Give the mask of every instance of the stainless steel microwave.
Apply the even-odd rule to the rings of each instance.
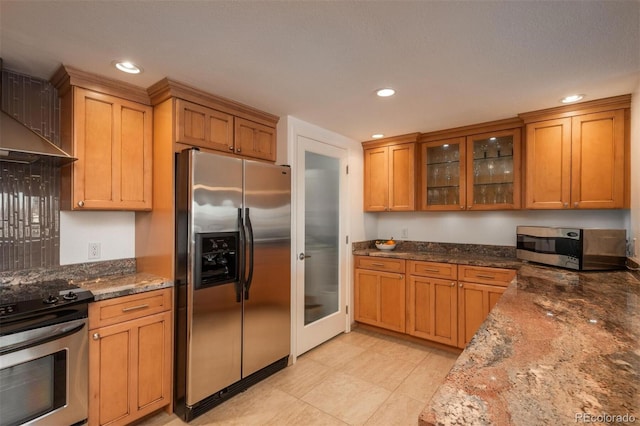
[[[517,226],[517,255],[518,259],[577,270],[608,270],[625,268],[626,256],[626,229],[598,229],[526,226]]]

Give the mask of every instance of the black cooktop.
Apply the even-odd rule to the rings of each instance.
[[[88,290],[82,289],[75,285],[71,284],[66,280],[56,279],[55,280],[45,281],[28,284],[24,284],[6,285],[0,286],[0,319],[4,320],[22,315],[27,315],[32,316],[40,314],[47,315],[52,311],[63,309],[80,304],[87,304],[94,299],[93,294]]]

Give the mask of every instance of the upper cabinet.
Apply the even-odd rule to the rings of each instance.
[[[249,158],[274,162],[276,158],[276,128],[278,117],[231,100],[213,95],[169,79],[163,79],[149,88],[152,104],[164,130],[173,130],[173,142],[180,144],[177,148],[183,148],[187,145]],[[172,104],[172,108],[164,108],[168,104]]]
[[[507,120],[499,122],[491,123],[422,135],[420,139],[420,210],[481,210],[514,209],[520,208],[521,147],[520,136],[521,130],[516,120]]]
[[[61,208],[75,210],[150,210],[152,206],[152,110],[145,90],[137,87],[91,74],[68,67],[62,67],[51,80],[58,89],[61,99],[61,147],[79,160],[62,169],[61,185]]]
[[[376,212],[381,211],[413,211],[416,207],[416,191],[415,187],[416,175],[416,141],[419,134],[414,133],[396,137],[364,142],[362,143],[364,150],[364,211]]]
[[[177,132],[176,142],[252,158],[275,161],[276,157],[276,135],[275,124],[271,126],[262,124],[192,102],[182,99],[176,99],[176,128]]]
[[[629,153],[628,121],[631,96],[627,95],[519,115],[526,122],[526,164],[525,207],[532,209],[608,209],[629,207]]]

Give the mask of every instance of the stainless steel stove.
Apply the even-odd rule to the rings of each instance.
[[[91,292],[70,284],[65,280],[53,280],[37,283],[12,285],[0,287],[0,413],[0,426],[65,424],[78,425],[86,423],[88,411],[88,304],[95,299]]]

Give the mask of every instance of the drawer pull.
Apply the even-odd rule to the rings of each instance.
[[[495,279],[495,276],[492,276],[479,274],[476,276],[479,278],[489,279],[493,279],[491,280]]]
[[[427,272],[432,272],[436,273],[441,272],[437,269],[431,269],[423,268],[422,271]]]
[[[144,309],[149,307],[149,305],[147,304],[142,304],[144,305],[140,305],[124,308],[122,308],[122,312],[128,312],[136,310]]]
[[[372,266],[384,267],[386,265],[382,263],[371,263],[371,267]]]

